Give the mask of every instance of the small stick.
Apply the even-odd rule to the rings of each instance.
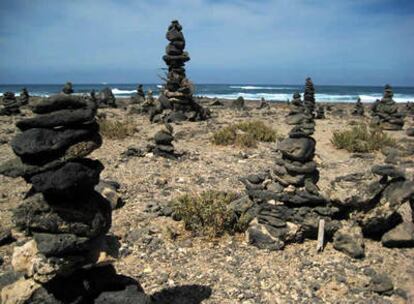
[[[319,252],[323,251],[324,247],[324,231],[325,221],[324,219],[320,219],[319,221],[318,236],[317,248],[316,248],[318,253]]]

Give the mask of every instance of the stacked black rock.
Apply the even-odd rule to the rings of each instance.
[[[245,108],[245,101],[243,97],[241,96],[236,99],[232,101],[230,107],[233,109],[240,110],[244,110]]]
[[[20,104],[18,100],[16,98],[14,93],[12,92],[5,92],[2,97],[2,106],[0,109],[0,115],[6,115],[10,116],[11,115],[15,115],[20,113],[20,109],[19,108]]]
[[[105,87],[99,94],[97,101],[98,103],[98,107],[101,108],[115,108],[117,107],[116,103],[116,99],[112,91],[109,87]]]
[[[375,111],[373,114],[373,122],[378,125],[382,128],[386,130],[402,130],[404,123],[404,114],[399,112],[398,107],[396,103],[393,99],[393,91],[391,86],[387,84],[384,90],[384,95],[380,102],[376,106]]]
[[[27,89],[25,88],[23,88],[20,94],[19,98],[19,102],[21,106],[27,105],[29,103],[30,97],[30,96]]]
[[[35,117],[19,121],[16,125],[22,132],[14,137],[11,143],[12,149],[18,157],[0,167],[0,174],[12,177],[22,177],[33,186],[19,207],[14,210],[13,217],[17,229],[26,234],[28,240],[24,245],[15,248],[12,264],[15,271],[21,273],[25,277],[2,289],[2,300],[19,296],[23,298],[13,303],[110,303],[105,301],[111,292],[134,293],[138,299],[142,299],[142,292],[137,283],[116,275],[113,266],[97,267],[108,264],[109,260],[102,248],[105,244],[105,235],[111,227],[111,205],[93,188],[98,184],[103,165],[97,160],[84,158],[100,146],[102,142],[95,116],[97,109],[96,104],[87,97],[77,96],[62,93],[46,99],[36,101],[31,104]],[[19,289],[30,288],[30,294],[18,293]],[[116,303],[133,303],[120,301]]]
[[[154,146],[150,145],[148,147],[148,151],[154,153],[154,156],[155,155],[171,159],[175,159],[179,156],[174,151],[174,147],[172,143],[174,139],[173,132],[173,128],[170,124],[166,123],[165,125],[165,129],[158,131],[154,136],[155,145]]]
[[[316,112],[315,119],[323,119],[327,118],[325,116],[325,110],[324,106],[320,105],[319,107],[318,105]]]
[[[354,110],[352,111],[352,115],[355,116],[364,116],[364,107],[361,101],[361,98],[358,98],[356,103],[355,104]]]
[[[131,99],[131,104],[140,104],[144,102],[145,100],[145,93],[143,89],[143,85],[141,84],[140,83],[137,87],[137,92]]]
[[[268,103],[264,98],[261,98],[260,105],[259,103],[258,109],[269,109],[270,107],[269,101]]]
[[[313,117],[306,108],[304,104],[301,99],[301,95],[298,92],[294,93],[292,101],[290,103],[290,110],[286,118],[286,123],[290,125],[297,125],[301,127],[308,135],[313,135],[315,128],[315,123]]]
[[[208,110],[196,103],[193,97],[194,89],[192,83],[186,78],[185,63],[191,59],[188,54],[184,49],[186,44],[184,36],[182,32],[182,27],[178,21],[174,20],[169,27],[166,36],[167,40],[170,42],[166,48],[166,54],[162,57],[168,67],[167,82],[159,98],[161,107],[156,112],[151,115],[152,121],[181,121],[185,120],[194,121],[204,120],[209,118],[210,114]],[[164,110],[168,110],[164,114]]]
[[[72,94],[74,92],[72,83],[71,82],[67,82],[64,86],[62,90],[63,93],[68,94]]]
[[[316,105],[315,100],[315,91],[313,83],[311,78],[309,76],[306,80],[305,86],[304,97],[304,103],[306,110],[307,108],[308,113],[314,116],[315,106]]]
[[[283,248],[285,244],[292,242],[300,242],[307,238],[316,239],[320,219],[324,219],[327,236],[332,236],[339,226],[338,221],[334,219],[338,209],[330,204],[320,193],[316,184],[319,179],[319,173],[314,159],[316,141],[302,130],[300,126],[296,126],[291,131],[288,138],[280,142],[277,148],[282,157],[277,159],[274,167],[262,174],[249,176],[243,180],[250,200],[255,203],[255,218],[251,223],[247,233],[249,242],[261,248],[266,248],[275,250]]]

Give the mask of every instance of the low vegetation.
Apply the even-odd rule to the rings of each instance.
[[[334,132],[331,141],[337,149],[344,149],[350,152],[354,152],[365,153],[369,152],[378,151],[387,146],[392,146],[396,144],[395,139],[391,137],[381,129],[377,127],[369,127],[365,124],[361,124],[351,127],[353,128],[348,130],[342,131],[338,131]]]
[[[232,233],[243,230],[244,223],[239,223],[233,211],[229,208],[229,204],[238,197],[236,193],[231,193],[212,191],[208,191],[195,195],[190,195],[186,194],[177,198],[177,199],[172,202],[172,206],[175,218],[184,221],[186,229],[191,231],[198,236],[217,237],[222,235],[225,233]]]
[[[222,129],[214,133],[212,138],[212,142],[217,145],[235,145],[241,147],[257,147],[257,141],[266,142],[273,142],[277,140],[278,136],[277,132],[260,121],[250,121],[248,122],[242,122],[237,124],[233,124]]]
[[[112,120],[105,118],[103,118],[98,120],[98,121],[100,128],[100,132],[102,136],[111,139],[123,139],[134,134],[136,128],[135,124],[130,121],[122,121]]]

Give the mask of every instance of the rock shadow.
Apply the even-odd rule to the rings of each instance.
[[[160,291],[151,295],[151,303],[156,304],[200,304],[204,300],[209,298],[212,294],[212,290],[209,286],[197,285],[184,285],[182,286],[178,286],[171,288],[167,288]]]

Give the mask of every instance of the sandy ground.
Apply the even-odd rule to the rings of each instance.
[[[144,212],[146,205],[152,202],[163,204],[184,193],[199,193],[208,189],[243,192],[244,188],[239,177],[258,172],[272,165],[275,155],[275,143],[261,143],[255,149],[242,149],[230,146],[215,146],[209,141],[213,132],[233,122],[260,119],[284,136],[291,128],[283,122],[288,108],[283,104],[276,104],[269,111],[252,109],[242,112],[226,109],[213,108],[213,118],[205,122],[187,122],[174,126],[176,137],[174,144],[177,150],[186,153],[183,160],[175,161],[149,156],[124,159],[121,155],[129,146],[145,147],[160,126],[151,124],[145,116],[129,115],[121,109],[102,110],[109,119],[129,120],[136,125],[136,133],[122,140],[105,139],[102,147],[90,156],[98,159],[106,166],[100,178],[118,181],[121,185],[121,192],[126,204],[123,208],[114,211],[112,233],[120,240],[121,254],[115,265],[120,273],[134,277],[140,282],[147,293],[155,296],[167,293],[177,293],[177,303],[404,303],[405,298],[414,284],[414,249],[388,249],[373,241],[366,241],[366,259],[354,260],[335,250],[329,243],[323,253],[315,253],[316,242],[312,241],[287,246],[285,250],[278,252],[259,250],[247,244],[242,234],[211,240],[191,237],[190,233],[184,230],[182,224],[171,219]],[[374,153],[372,158],[355,158],[348,152],[336,149],[330,142],[333,131],[349,127],[351,121],[362,119],[349,116],[335,116],[328,113],[326,120],[317,120],[315,138],[317,142],[317,161],[321,176],[319,184],[322,190],[329,189],[329,184],[336,176],[360,171],[383,161],[385,157],[380,153]],[[29,186],[21,179],[12,179],[0,176],[0,218],[2,227],[11,227],[10,212],[20,203]],[[391,297],[378,295],[368,290],[369,278],[368,273],[372,270],[390,275],[397,291]],[[14,121],[21,118],[0,117],[0,139],[10,140],[15,132]],[[4,263],[0,268],[0,273],[9,270],[13,244],[0,248]],[[8,143],[0,146],[0,162],[10,159],[13,155]],[[408,140],[403,131],[389,133],[399,140]],[[351,105],[337,105],[344,108],[350,110]],[[171,232],[178,236],[172,239]]]

